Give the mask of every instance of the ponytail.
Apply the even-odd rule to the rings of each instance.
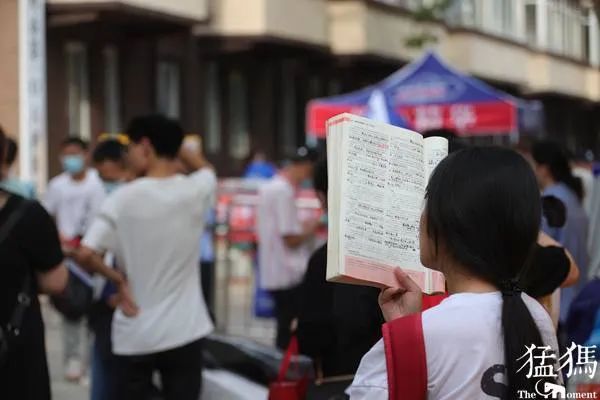
[[[522,364],[519,360],[526,352],[526,347],[530,347],[534,345],[539,348],[544,346],[539,330],[522,297],[520,290],[512,288],[502,288],[502,294],[503,300],[501,321],[504,339],[505,362],[508,387],[508,391],[506,399],[514,399],[519,398],[518,391],[524,390],[530,393],[536,393],[535,388],[536,380],[527,378],[524,371],[517,373]]]
[[[505,361],[509,393],[504,398],[509,399],[518,398],[518,390],[526,390],[535,393],[535,381],[529,381],[521,370],[518,374],[520,358],[533,345],[543,347],[541,334],[523,299],[514,277],[522,277],[535,246],[541,220],[541,201],[536,179],[532,169],[522,156],[510,150],[491,147],[471,147],[454,153],[441,161],[434,171],[429,181],[426,194],[427,204],[425,209],[426,231],[435,251],[439,251],[441,243],[448,257],[464,268],[465,272],[491,283],[501,290],[503,299],[501,319],[505,350]]]

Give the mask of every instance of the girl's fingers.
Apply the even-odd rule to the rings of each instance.
[[[406,291],[403,287],[400,287],[396,288],[387,288],[383,290],[382,291],[380,295],[380,302],[384,303],[389,301],[400,295],[404,294]]]
[[[393,271],[399,286],[403,288],[409,292],[422,292],[421,288],[412,280],[408,274],[399,268],[397,268]]]

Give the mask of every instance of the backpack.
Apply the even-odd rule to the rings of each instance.
[[[422,313],[417,313],[385,323],[382,328],[387,370],[389,396],[390,400],[408,399],[413,400],[427,400],[427,365],[422,323]],[[448,295],[427,296],[423,295],[423,310],[434,307],[443,301]]]

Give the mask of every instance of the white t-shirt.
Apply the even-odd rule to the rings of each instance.
[[[188,344],[209,334],[213,328],[202,297],[198,265],[199,253],[198,243],[203,232],[206,210],[212,202],[216,188],[216,177],[212,170],[204,169],[187,176],[178,175],[167,178],[140,178],[118,189],[108,197],[85,237],[82,244],[99,252],[110,252],[114,254],[118,265],[123,267],[128,278],[134,299],[141,310],[136,317],[128,318],[119,310],[115,312],[112,328],[113,350],[116,355],[134,355],[154,353],[179,347]]]
[[[89,225],[98,211],[106,196],[104,188],[96,170],[88,169],[85,178],[80,181],[76,181],[66,172],[57,176],[50,181],[48,188],[43,200],[43,205],[51,215],[55,217],[56,224],[60,234],[69,239],[84,235]]]
[[[297,285],[301,282],[305,273],[311,249],[310,243],[305,243],[295,248],[290,248],[285,245],[283,237],[287,235],[299,235],[303,233],[303,228],[299,218],[295,200],[295,194],[294,187],[282,175],[277,175],[259,188],[259,199],[257,209],[257,222],[260,284],[262,288],[269,290],[276,290],[287,289]]]
[[[428,381],[427,398],[431,400],[454,400],[458,399],[481,400],[498,399],[493,394],[495,382],[506,382],[501,373],[493,373],[494,369],[501,368],[504,364],[504,348],[501,321],[502,298],[500,292],[482,293],[484,294],[468,293],[454,294],[437,306],[422,313],[422,318],[427,364]],[[380,340],[362,359],[353,383],[348,390],[351,400],[388,400],[388,386],[386,362],[383,340]],[[552,322],[546,310],[535,300],[523,293],[523,298],[540,331],[543,342],[557,352],[558,347]]]

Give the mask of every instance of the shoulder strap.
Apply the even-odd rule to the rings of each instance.
[[[409,399],[414,400],[427,400],[427,369],[425,348],[422,325],[421,312],[391,321],[383,325],[383,337],[385,349],[389,394],[389,400]]]
[[[25,311],[30,303],[31,276],[30,271],[26,271],[22,286],[17,296],[17,304],[7,325],[8,331],[15,336],[19,335],[22,321]],[[0,226],[0,244],[5,240],[23,216],[31,202],[27,200],[22,200],[17,206],[17,207],[9,216],[5,223]]]
[[[6,239],[12,230],[17,224],[24,214],[27,208],[30,203],[30,201],[23,199],[17,206],[15,210],[9,215],[5,223],[0,226],[0,244]],[[5,205],[9,203],[10,196]]]
[[[422,323],[422,314],[418,313],[391,321],[383,325],[383,335],[385,350],[388,379],[389,399],[394,400],[406,399],[417,400],[425,400],[427,396],[427,371],[426,354]],[[449,296],[445,293],[436,295],[423,295],[422,306],[423,311],[436,306]]]

